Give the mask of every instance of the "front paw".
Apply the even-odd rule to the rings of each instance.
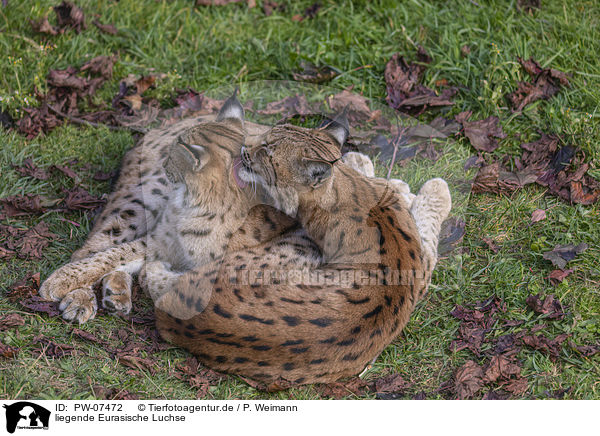
[[[81,324],[95,317],[97,310],[96,296],[91,288],[78,288],[68,293],[62,300],[59,306],[59,310],[62,312],[62,316],[65,320]]]
[[[69,276],[63,272],[63,268],[60,268],[49,276],[41,285],[38,292],[44,300],[58,302],[62,300],[74,289],[73,282]]]
[[[127,314],[131,311],[132,305],[132,294],[131,290],[132,284],[132,278],[130,274],[124,271],[113,271],[105,276],[102,280],[102,295],[103,293],[102,305],[105,309],[111,312],[118,312],[123,314]]]

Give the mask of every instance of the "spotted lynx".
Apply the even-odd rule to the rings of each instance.
[[[296,226],[294,220],[271,208],[259,205],[252,207],[252,196],[239,187],[232,170],[236,158],[244,141],[251,142],[263,128],[257,125],[244,125],[242,108],[236,98],[227,101],[215,121],[186,120],[165,129],[151,131],[140,144],[125,155],[120,176],[115,188],[83,247],[72,254],[71,262],[51,274],[40,288],[40,294],[48,300],[61,302],[59,307],[65,319],[83,323],[94,317],[97,309],[97,302],[92,288],[99,280],[102,284],[102,306],[109,311],[128,313],[131,308],[131,288],[134,275],[156,261],[168,261],[171,268],[181,272],[196,265],[219,259],[227,248],[253,246]]]
[[[146,135],[141,143],[124,156],[120,176],[110,197],[83,246],[72,255],[71,262],[54,272],[41,286],[39,294],[51,301],[58,301],[62,316],[67,320],[83,323],[93,318],[97,310],[97,303],[93,288],[98,281],[102,287],[102,305],[107,311],[126,314],[132,309],[131,288],[135,275],[141,271],[143,280],[149,265],[150,271],[164,260],[171,270],[180,271],[220,258],[228,246],[233,249],[255,245],[298,225],[291,218],[271,208],[257,204],[252,192],[240,188],[233,166],[242,144],[259,140],[267,127],[243,121],[243,110],[235,98],[225,104],[215,122],[201,118],[185,120],[165,129],[153,130]],[[355,167],[372,172],[372,164],[366,156],[355,153],[347,155]],[[162,275],[151,290],[151,297],[157,298],[169,285]],[[194,202],[190,205],[186,196],[193,196]],[[296,244],[306,244],[304,238]]]
[[[286,234],[252,248],[227,252],[221,261],[200,266],[176,277],[164,263],[156,266],[154,283],[161,283],[160,276],[170,280],[171,289],[156,300],[157,327],[164,338],[193,352],[204,364],[218,370],[242,375],[271,386],[320,382],[327,382],[358,373],[396,337],[408,320],[416,304],[426,291],[437,257],[437,244],[441,224],[450,211],[451,201],[447,185],[442,179],[434,179],[424,184],[417,196],[412,196],[401,181],[391,184],[381,179],[367,178],[341,161],[340,148],[347,135],[347,122],[337,121],[324,129],[308,129],[288,125],[273,127],[259,144],[243,149],[239,177],[246,182],[260,185],[269,195],[273,204],[286,213],[297,217],[302,227],[291,241]],[[361,159],[352,156],[345,159],[352,165]],[[290,280],[291,272],[301,280]],[[370,281],[374,272],[375,284]]]
[[[374,174],[371,160],[355,152],[339,158],[339,122],[327,129],[311,130],[282,126],[270,130],[244,121],[242,107],[234,97],[227,102],[215,121],[190,120],[148,134],[141,145],[127,153],[117,186],[84,246],[73,255],[72,261],[52,274],[39,289],[44,297],[59,302],[64,318],[84,323],[96,314],[96,301],[91,287],[99,280],[102,284],[104,308],[125,313],[131,309],[131,283],[137,273],[143,289],[155,300],[158,327],[163,337],[194,352],[206,365],[222,371],[248,376],[268,385],[282,379],[298,384],[333,380],[356,373],[398,334],[428,283],[435,262],[439,227],[450,207],[450,198],[444,181],[429,181],[415,198],[404,182],[365,178]],[[267,281],[267,271],[307,273],[389,267],[393,259],[401,260],[403,269],[425,273],[410,278],[410,285],[386,286],[298,283],[278,278]],[[338,196],[327,211],[336,213],[330,220],[338,229],[320,229],[323,216],[315,215],[313,221],[300,206],[307,189],[315,195],[330,198],[333,185]],[[308,168],[296,159],[293,145],[303,152],[323,153],[333,172],[316,184],[305,178],[327,176],[327,168],[314,168],[304,174],[294,173]],[[254,158],[268,151],[274,156],[272,173],[264,172],[262,179]],[[271,204],[281,210],[262,204],[256,192],[257,182],[270,194]],[[237,280],[240,274],[255,271],[255,280]],[[351,230],[358,233],[362,224],[364,237],[350,237]],[[276,145],[286,136],[289,147]],[[362,254],[347,250],[362,245]],[[375,208],[368,205],[377,198]],[[267,174],[278,175],[274,181]],[[299,221],[285,214],[297,215]]]

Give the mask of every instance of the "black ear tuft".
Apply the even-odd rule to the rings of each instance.
[[[311,161],[306,161],[306,174],[309,183],[312,187],[316,187],[320,185],[331,176],[332,172],[332,166],[330,163],[321,161]]]
[[[218,121],[222,121],[226,119],[234,119],[239,120],[243,125],[244,117],[244,110],[242,106],[237,97],[238,88],[236,87],[232,96],[227,99],[220,110],[218,115],[216,119]]]
[[[326,121],[323,130],[330,134],[335,140],[339,143],[340,147],[345,143],[349,135],[349,125],[347,117],[348,107],[347,105],[341,112],[334,115],[331,119]]]

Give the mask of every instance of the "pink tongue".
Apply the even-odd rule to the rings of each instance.
[[[240,157],[236,157],[234,161],[232,170],[234,178],[238,187],[242,188],[242,189],[248,186],[248,183],[242,180],[241,179],[239,175],[239,170],[242,166],[241,159]]]

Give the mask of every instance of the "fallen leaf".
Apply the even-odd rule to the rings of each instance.
[[[146,371],[153,375],[156,371],[155,366],[155,362],[152,360],[147,358],[143,358],[139,356],[131,355],[121,355],[117,356],[119,363],[125,366],[143,371]]]
[[[26,158],[20,166],[13,166],[16,172],[23,176],[28,176],[40,180],[47,180],[49,177],[48,173],[44,170],[36,166],[31,158]]]
[[[466,224],[464,220],[456,217],[450,217],[442,223],[441,229],[439,237],[438,256],[443,257],[449,255],[461,243],[466,231]]]
[[[77,76],[77,70],[73,67],[69,67],[64,70],[50,70],[47,77],[47,81],[49,86],[55,87],[59,87],[72,88],[78,90],[82,90],[86,87],[87,83],[85,79],[81,77]]]
[[[501,166],[499,161],[491,164],[483,166],[479,169],[472,186],[472,192],[476,193],[489,192],[497,194],[503,194],[508,192],[512,192],[528,184],[534,183],[537,179],[537,174],[528,171],[514,172],[507,171]]]
[[[87,191],[80,187],[76,187],[65,191],[66,193],[64,200],[66,207],[70,210],[93,210],[104,205],[106,200],[100,197],[94,196]]]
[[[63,122],[52,112],[51,113],[46,102],[42,102],[41,106],[34,108],[24,108],[22,109],[24,113],[23,117],[17,121],[17,130],[28,139],[32,139],[41,133],[48,133]]]
[[[21,326],[25,324],[25,319],[19,314],[15,313],[11,313],[0,317],[0,331],[2,331],[14,328]]]
[[[304,13],[304,17],[310,19],[316,17],[316,16],[318,12],[321,8],[321,4],[318,2],[316,2],[312,4],[312,5],[305,9]]]
[[[81,30],[86,29],[85,19],[83,11],[78,7],[72,3],[64,1],[60,5],[53,7],[56,14],[59,28],[64,29],[70,28],[74,29],[78,34]]]
[[[458,369],[455,376],[455,391],[459,399],[468,399],[473,397],[482,387],[484,383],[483,380],[483,370],[476,362],[469,360]]]
[[[26,216],[32,214],[36,214],[46,212],[47,208],[58,203],[54,200],[50,200],[39,195],[26,194],[24,195],[11,196],[0,199],[0,203],[3,207],[4,214],[8,217],[13,217]]]
[[[228,376],[204,367],[203,368],[195,357],[188,357],[184,362],[177,365],[176,368],[178,372],[175,373],[175,377],[188,383],[191,387],[197,389],[196,394],[198,399],[204,398],[208,394],[209,388],[211,385],[219,382]],[[260,386],[264,390],[265,386]]]
[[[509,398],[510,396],[507,392],[501,391],[489,391],[484,394],[484,395],[482,399],[485,400],[505,400]]]
[[[11,302],[16,302],[27,296],[32,293],[36,294],[40,284],[40,272],[28,274],[21,279],[17,281],[10,285],[6,296]]]
[[[48,226],[45,222],[41,222],[27,231],[23,236],[22,246],[19,252],[19,255],[25,257],[31,257],[39,259],[42,257],[42,250],[49,245],[50,239],[54,239],[57,235],[50,232]]]
[[[551,272],[548,277],[551,283],[555,286],[561,282],[575,270],[572,269],[564,270],[556,269]]]
[[[484,371],[484,380],[488,383],[497,381],[500,378],[505,379],[509,379],[511,376],[520,375],[521,371],[521,367],[515,362],[503,355],[494,355]]]
[[[341,112],[347,108],[347,117],[350,125],[356,124],[366,120],[373,114],[368,104],[368,100],[363,96],[357,93],[351,92],[348,90],[344,90],[327,98],[327,103],[331,110],[337,113]]]
[[[270,16],[275,11],[285,11],[286,7],[285,4],[278,3],[273,1],[265,0],[262,3],[263,11],[265,15],[266,16]]]
[[[82,339],[87,340],[87,341],[103,345],[104,345],[108,344],[103,340],[98,338],[94,335],[81,329],[73,328],[72,332],[70,333]]]
[[[45,16],[37,20],[29,20],[29,21],[34,32],[38,33],[42,33],[52,35],[56,35],[59,33],[57,28],[51,25],[48,20],[48,16]]]
[[[481,240],[483,240],[491,251],[496,254],[497,253],[499,252],[499,247],[495,241],[491,238],[487,237],[485,237]]]
[[[111,24],[103,24],[99,22],[96,18],[93,22],[94,25],[103,32],[107,34],[114,35],[116,35],[118,32],[117,28],[113,25]]]
[[[38,291],[40,283],[40,272],[26,275],[23,279],[19,280],[11,285],[6,295],[10,301],[19,303],[24,307],[34,312],[40,312],[45,313],[51,317],[57,316],[61,313],[58,310],[58,303],[45,301],[38,295]]]
[[[100,170],[97,170],[92,177],[94,180],[99,181],[105,181],[110,180],[115,177],[118,173],[118,171],[114,170],[109,172],[105,172]]]
[[[13,250],[7,249],[3,247],[0,246],[0,259],[5,260],[7,260],[13,258],[16,254],[17,253]]]
[[[546,296],[542,301],[541,297],[541,293],[536,295],[530,295],[526,300],[527,305],[536,313],[545,315],[549,319],[563,319],[565,315],[562,306],[559,302],[554,295],[550,295]]]
[[[324,397],[336,399],[341,399],[351,395],[360,396],[364,396],[367,383],[356,377],[342,382],[336,382],[325,384],[320,384],[314,385],[317,392]]]
[[[549,251],[543,253],[543,258],[551,261],[553,265],[554,265],[560,269],[564,269],[568,262],[572,261],[579,254],[588,249],[588,245],[584,243],[581,243],[576,246],[574,244],[560,245],[555,246],[553,250]]]
[[[459,335],[459,339],[452,342],[451,345],[451,349],[453,352],[457,352],[467,348],[476,355],[479,356],[481,351],[480,349],[485,337],[486,331],[475,323],[468,322],[460,325],[458,331]]]
[[[143,76],[139,78],[139,79],[135,81],[135,86],[137,91],[138,92],[136,93],[141,95],[143,93],[148,89],[153,86],[156,80],[156,76],[152,75],[147,75],[149,76]]]
[[[140,398],[135,394],[131,393],[125,389],[111,388],[107,388],[97,384],[92,386],[92,391],[96,399],[103,400],[137,400]],[[88,380],[91,386],[91,378],[88,378]]]
[[[91,73],[99,75],[106,79],[111,79],[113,72],[113,67],[116,60],[116,56],[115,55],[111,56],[98,56],[85,63],[80,69],[80,72],[88,71]]]
[[[37,335],[33,340],[33,344],[40,344],[37,350],[39,353],[43,354],[48,357],[55,358],[60,358],[73,355],[75,351],[74,347],[67,344],[56,343],[42,335]]]
[[[375,380],[375,389],[377,393],[398,393],[403,391],[410,386],[410,383],[406,382],[400,374],[394,373]]]
[[[319,65],[319,66],[303,61],[300,64],[301,71],[292,72],[293,80],[318,84],[328,82],[337,76],[338,72],[332,68],[326,65]]]
[[[296,115],[309,115],[316,112],[312,109],[304,95],[296,94],[297,95],[285,97],[285,98],[281,100],[273,102],[269,102],[264,109],[256,111],[260,114],[269,115],[281,114],[285,118],[289,118]]]
[[[516,342],[515,338],[513,334],[506,334],[499,337],[498,338],[494,347],[494,353],[501,354],[505,353],[510,354],[515,354],[519,351],[516,347]]]
[[[527,61],[517,58],[525,70],[532,76],[533,82],[519,82],[517,90],[507,96],[508,99],[512,105],[515,112],[520,112],[524,107],[533,102],[542,99],[548,99],[558,93],[561,87],[565,86],[569,86],[568,76],[566,74],[554,69],[544,69],[532,58]]]
[[[449,99],[456,93],[456,89],[452,88],[445,89],[439,96],[432,90],[418,83],[419,82],[426,67],[412,63],[410,65],[400,54],[395,53],[386,65],[384,75],[386,83],[387,95],[386,100],[392,108],[411,113],[421,113],[428,107],[445,106],[454,104]]]
[[[138,111],[141,109],[142,105],[142,96],[138,94],[134,94],[132,95],[126,96],[122,99],[129,103],[132,110],[134,111]]]
[[[506,137],[506,135],[499,124],[499,119],[495,116],[491,116],[483,120],[471,121],[464,120],[462,123],[465,134],[475,149],[482,151],[489,152],[495,150],[498,146],[497,138],[502,139]]]
[[[13,128],[15,124],[14,120],[11,115],[7,112],[3,110],[0,109],[0,126],[4,129],[9,129]]]
[[[9,359],[16,358],[20,350],[16,348],[5,344],[0,341],[0,358],[5,359]]]
[[[531,221],[531,223],[535,223],[543,220],[546,219],[546,211],[542,209],[537,209],[532,212]]]
[[[59,165],[52,165],[49,170],[56,171],[57,171],[70,178],[77,182],[80,181],[80,178],[76,172],[67,166]]]
[[[598,198],[600,198],[600,189],[597,188],[597,184],[595,182],[593,188],[586,191],[582,182],[578,182],[572,181],[570,184],[570,202],[577,203],[585,205],[590,205],[598,201]]]
[[[526,392],[528,386],[528,382],[526,378],[522,377],[518,377],[518,378],[511,380],[502,386],[505,390],[515,395],[521,395]]]
[[[561,349],[561,345],[564,341],[569,335],[565,334],[561,334],[557,336],[551,340],[542,334],[537,335],[527,335],[522,337],[521,340],[524,344],[530,347],[548,354],[552,360],[554,360],[559,357]]]
[[[571,348],[575,350],[579,353],[586,357],[591,357],[595,355],[600,353],[600,343],[593,345],[581,345],[581,346],[576,344],[572,341],[568,341]]]

